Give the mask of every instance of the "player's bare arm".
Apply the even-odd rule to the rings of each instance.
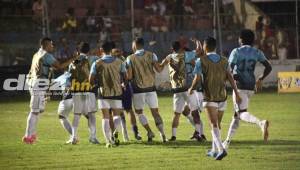
[[[56,69],[59,70],[61,70],[67,67],[68,67],[69,64],[73,61],[79,57],[79,53],[78,52],[76,53],[69,59],[62,63],[58,62],[59,61],[54,62],[52,66]]]
[[[256,92],[262,89],[262,85],[264,78],[268,76],[272,70],[272,67],[269,61],[268,60],[264,60],[266,61],[261,62],[264,66],[265,68],[263,74],[264,75],[259,76],[259,77],[256,82]]]
[[[195,89],[198,82],[201,81],[201,76],[199,75],[195,75],[195,76],[192,83],[191,87],[188,89],[188,93],[191,94],[192,94],[194,89]]]

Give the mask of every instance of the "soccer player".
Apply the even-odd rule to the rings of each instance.
[[[77,54],[72,57],[65,62],[61,63],[56,60],[51,53],[55,50],[51,39],[47,37],[41,39],[40,44],[41,48],[34,54],[30,71],[27,77],[27,82],[30,88],[30,93],[31,97],[30,104],[30,112],[27,119],[27,123],[25,135],[22,139],[23,143],[31,144],[36,141],[36,127],[38,120],[39,115],[44,111],[45,107],[45,99],[46,89],[49,87],[43,83],[43,87],[41,87],[41,81],[48,80],[49,75],[49,71],[51,67],[55,69],[62,69],[68,66],[77,56]]]
[[[122,102],[123,108],[130,116],[130,120],[132,127],[133,132],[136,140],[140,140],[142,139],[138,131],[138,128],[136,124],[136,119],[134,111],[132,109],[132,89],[130,81],[125,81],[124,88],[123,86],[123,91]],[[121,114],[121,122],[122,130],[124,141],[128,141],[129,140],[127,132],[125,115],[123,111]],[[121,59],[126,65],[125,59],[122,54],[122,51],[116,48],[115,47],[112,51],[112,55],[117,57]]]
[[[230,71],[228,64],[227,59],[218,55],[215,51],[216,47],[216,41],[213,37],[209,37],[204,40],[204,48],[206,56],[202,57],[196,61],[196,64],[194,70],[195,76],[192,85],[189,89],[189,94],[192,94],[194,89],[196,88],[197,83],[201,82],[202,77],[203,75],[203,82],[204,107],[206,107],[212,130],[212,149],[206,154],[209,156],[215,157],[216,160],[220,160],[224,158],[227,154],[227,153],[222,144],[220,132],[220,126],[223,114],[226,107],[226,101],[227,97],[225,85],[227,79],[230,83],[236,94],[236,98],[238,103],[240,102],[240,97],[237,88]]]
[[[92,143],[98,144],[99,142],[96,137],[96,120],[95,116],[96,108],[96,100],[94,95],[92,95],[91,88],[89,81],[90,66],[88,58],[88,53],[90,49],[89,43],[84,42],[80,42],[79,47],[80,55],[78,59],[73,61],[69,68],[69,72],[71,73],[71,88],[73,95],[74,109],[73,107],[74,113],[74,117],[72,125],[72,138],[66,143],[77,144],[78,142],[77,131],[79,123],[80,118],[82,114],[86,116],[88,120],[88,123],[90,131],[90,136],[89,141]]]
[[[62,88],[62,99],[59,104],[58,109],[58,116],[61,123],[61,124],[66,131],[70,134],[70,139],[72,135],[72,127],[68,119],[68,116],[71,111],[72,111],[73,107],[73,102],[72,95],[70,89],[70,78],[71,74],[69,72],[65,72],[65,73],[56,79],[54,80],[59,83],[61,83],[60,84]]]
[[[71,75],[69,72],[65,72],[64,74],[56,79],[54,80],[59,83],[61,83],[60,84],[62,88],[62,99],[59,104],[58,109],[58,113],[60,121],[63,127],[70,135],[70,140],[72,136],[72,127],[68,119],[68,114],[72,111],[73,107],[73,100],[71,91],[70,86],[71,88],[71,83],[70,79]],[[90,136],[89,141],[90,143],[95,144],[99,144],[98,138],[94,137],[94,138],[91,136],[96,136],[96,129],[94,128],[96,123],[96,119],[94,115],[91,116],[85,115],[88,121],[88,125],[90,132],[90,134],[95,134]],[[94,103],[88,105],[95,107],[90,110],[94,110],[88,114],[90,114],[90,115],[95,113],[97,109],[96,107],[95,109],[96,103],[97,89],[92,89],[92,94],[91,92],[89,97],[90,102],[88,103]],[[88,57],[89,63],[90,65],[99,58],[98,56],[94,55],[89,55]],[[65,142],[69,144],[70,141]]]
[[[99,106],[101,110],[103,115],[102,124],[103,131],[106,141],[106,147],[108,148],[112,146],[112,144],[119,145],[118,133],[120,128],[121,122],[120,114],[122,110],[122,85],[121,87],[122,81],[122,77],[127,80],[127,74],[126,70],[125,65],[123,61],[111,55],[112,50],[112,46],[111,42],[105,42],[102,46],[104,53],[103,57],[92,64],[90,76],[89,80],[92,85],[95,85],[95,81],[99,83],[100,95]],[[112,141],[109,121],[109,109],[112,109],[113,115],[113,119],[115,130],[113,134],[113,139]]]
[[[162,63],[162,65],[168,64],[169,68],[170,79],[172,87],[172,90],[174,94],[173,99],[173,106],[174,114],[172,126],[172,136],[168,141],[176,141],[176,133],[179,122],[180,115],[184,110],[186,103],[190,110],[193,117],[193,121],[195,126],[195,132],[193,137],[200,141],[202,140],[201,135],[201,131],[200,118],[198,110],[198,103],[196,93],[194,90],[192,94],[188,94],[187,90],[191,85],[193,78],[193,67],[195,63],[196,53],[189,51],[185,51],[180,45],[180,41],[176,41],[172,43],[173,53],[168,55]]]
[[[159,113],[158,108],[158,102],[155,85],[155,75],[154,68],[157,72],[161,72],[163,70],[163,66],[158,63],[158,59],[156,55],[152,52],[144,50],[144,40],[138,37],[132,42],[132,47],[134,54],[130,55],[127,59],[128,71],[128,77],[131,81],[133,90],[133,102],[135,110],[143,127],[147,130],[148,141],[151,142],[154,135],[148,123],[148,121],[143,111],[145,103],[147,103],[150,109],[156,125],[160,133],[163,142],[166,142],[166,137],[164,131],[163,121]]]
[[[269,124],[268,120],[261,120],[253,115],[247,111],[250,99],[250,97],[254,94],[254,90],[258,90],[261,89],[263,80],[270,73],[272,69],[271,65],[264,55],[263,52],[253,47],[253,45],[255,38],[254,34],[251,30],[245,29],[241,31],[239,39],[240,47],[234,49],[231,53],[229,59],[229,63],[233,73],[235,80],[237,84],[238,90],[242,98],[242,103],[237,103],[235,94],[233,96],[233,100],[235,111],[228,133],[226,140],[223,143],[226,149],[228,148],[231,140],[239,125],[240,120],[250,123],[256,124],[261,130],[263,135],[264,141],[268,141],[268,128]],[[263,74],[259,76],[257,81],[254,74],[255,67],[257,62],[260,62],[265,68]]]

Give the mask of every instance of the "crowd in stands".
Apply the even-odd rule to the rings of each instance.
[[[203,31],[212,30],[213,26],[213,5],[211,0],[134,0],[134,28],[131,27],[131,11],[130,0],[115,0],[111,1],[101,0],[70,0],[66,1],[56,0],[48,0],[47,4],[49,15],[50,30],[52,34],[60,33],[61,44],[64,44],[65,38],[72,39],[74,33],[97,35],[97,42],[103,42],[108,39],[117,42],[122,43],[122,33],[132,31],[134,36],[142,36],[145,32],[153,34],[150,40],[156,41],[154,33],[166,33],[198,30]],[[265,16],[259,16],[255,24],[256,26],[257,47],[263,50],[268,58],[273,59],[283,59],[287,58],[288,52],[288,48],[291,44],[288,40],[286,33],[275,28],[269,17]],[[42,30],[42,20],[45,6],[42,0],[0,0],[0,16],[11,15],[19,15],[30,16],[32,23],[34,32]],[[230,42],[237,42],[233,32],[227,30],[234,30],[235,26],[234,20],[231,15],[232,11],[224,4],[221,9],[221,13],[226,11],[226,17],[221,18],[222,29],[229,32],[229,35],[223,35],[223,39],[227,44],[224,45],[224,55],[236,45]],[[167,39],[162,38],[165,42]],[[164,34],[159,35],[165,36]]]

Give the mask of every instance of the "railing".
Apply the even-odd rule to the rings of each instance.
[[[213,37],[213,15],[208,14],[204,15],[170,15],[160,16],[150,15],[136,16],[135,26],[142,29],[142,35],[147,42],[157,42],[153,45],[146,44],[146,48],[150,48],[158,54],[162,59],[169,51],[171,42],[181,37],[185,37],[187,40],[192,37],[202,39],[209,35]],[[59,38],[65,37],[74,43],[81,40],[87,41],[91,43],[92,47],[96,47],[98,42],[107,39],[117,42],[118,46],[126,52],[124,53],[129,53],[131,49],[132,34],[131,31],[130,16],[124,15],[120,16],[105,16],[111,19],[111,26],[105,26],[102,22],[104,16],[94,16],[96,26],[86,24],[89,17],[80,17],[76,18],[78,26],[74,29],[62,29],[63,22],[66,18],[60,17],[50,18],[50,30],[51,36],[55,41],[58,48],[59,46]],[[30,60],[34,52],[38,47],[38,41],[42,34],[41,24],[30,15],[24,16],[0,16],[0,49],[0,66],[16,64],[16,60],[22,60],[21,64],[30,64]],[[271,59],[281,59],[281,60],[297,58],[296,33],[295,14],[291,13],[281,13],[277,14],[268,14],[268,17],[272,23],[261,30],[255,30],[255,18],[258,18],[258,14],[247,14],[247,17],[254,18],[247,26],[255,31],[258,38],[255,45],[264,51],[267,57]],[[235,14],[225,13],[220,16],[223,52],[223,56],[228,56],[231,50],[238,46],[238,31],[244,27]],[[100,34],[101,31],[106,32],[107,36]]]

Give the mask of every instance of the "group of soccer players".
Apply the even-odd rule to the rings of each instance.
[[[33,57],[32,63],[27,82],[30,87],[31,100],[30,105],[31,110],[28,116],[26,131],[22,141],[30,145],[36,141],[36,126],[39,115],[44,111],[46,90],[41,90],[39,80],[48,78],[50,68],[59,69],[68,67],[68,72],[56,79],[62,86],[63,96],[58,108],[59,119],[62,125],[71,137],[66,143],[77,144],[79,140],[77,130],[81,115],[87,118],[90,134],[89,141],[94,144],[99,144],[96,134],[96,123],[97,101],[102,114],[102,128],[107,148],[120,144],[119,135],[121,131],[125,142],[129,140],[127,132],[124,110],[129,114],[134,135],[137,140],[141,140],[136,123],[136,115],[147,132],[148,141],[151,142],[155,136],[143,111],[146,103],[149,107],[162,141],[176,141],[176,135],[181,113],[189,120],[195,129],[192,138],[201,141],[206,140],[203,130],[203,123],[200,117],[200,112],[205,108],[211,125],[212,149],[208,151],[207,155],[219,161],[227,155],[227,150],[231,140],[239,125],[240,120],[258,125],[261,128],[265,142],[268,138],[269,121],[259,119],[247,111],[251,95],[262,86],[263,79],[271,72],[272,68],[269,62],[261,51],[252,46],[256,37],[251,30],[246,29],[241,31],[239,38],[240,47],[234,49],[231,53],[228,60],[216,53],[216,40],[212,37],[207,37],[202,44],[199,40],[192,39],[196,46],[196,50],[190,50],[182,47],[179,41],[173,41],[172,46],[172,52],[160,63],[156,54],[144,49],[144,39],[136,38],[132,44],[133,53],[125,59],[120,50],[116,48],[113,42],[104,42],[101,49],[101,56],[90,55],[90,48],[88,43],[82,41],[77,48],[78,52],[68,60],[60,64],[51,54],[54,49],[52,40],[48,38],[41,39],[41,47]],[[161,72],[165,66],[169,66],[169,75],[173,96],[173,107],[174,115],[172,125],[172,134],[169,140],[166,137],[163,120],[159,112],[157,95],[155,85],[155,72]],[[235,111],[226,140],[222,142],[220,133],[221,123],[227,100],[226,85],[227,79],[233,90],[233,100]],[[254,72],[257,61],[265,67],[263,74],[256,79]],[[72,124],[68,121],[68,116],[73,108],[74,118]],[[133,102],[134,112],[132,108]]]

